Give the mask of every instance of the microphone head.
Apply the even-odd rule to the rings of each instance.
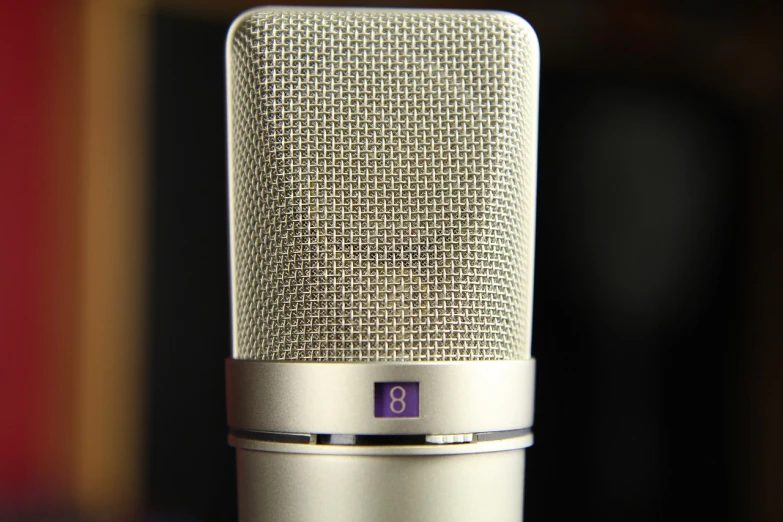
[[[499,12],[267,8],[251,13],[234,26],[227,44],[234,358],[278,361],[393,362],[518,360],[530,357],[534,241],[539,50],[534,31],[522,18]]]

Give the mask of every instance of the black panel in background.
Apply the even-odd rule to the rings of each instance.
[[[533,351],[537,359],[536,444],[529,450],[526,483],[526,522],[563,521],[740,521],[734,465],[737,453],[737,356],[741,334],[741,254],[746,195],[743,177],[749,163],[746,131],[733,111],[705,92],[694,91],[683,80],[645,75],[641,67],[572,71],[542,67],[538,200]]]
[[[737,419],[735,371],[727,362],[740,334],[737,303],[740,216],[744,215],[741,175],[747,160],[743,132],[723,106],[671,79],[663,83],[628,69],[565,71],[546,67],[542,73],[536,276],[533,349],[539,363],[534,447],[529,451],[526,487],[526,522],[736,520],[730,425]],[[165,519],[219,522],[236,520],[234,457],[226,442],[223,365],[230,343],[227,249],[223,45],[228,23],[159,12],[154,16],[153,81],[152,249],[151,332],[147,494],[151,511],[167,515]],[[690,261],[691,279],[675,283],[656,306],[677,311],[631,327],[611,310],[623,309],[600,284],[600,259],[632,285],[652,268],[664,279],[673,272],[648,263],[689,220],[661,229],[655,222],[672,216],[670,205],[684,195],[712,198],[689,214],[709,237],[666,259],[677,268],[677,256]],[[657,114],[669,115],[694,149],[711,153],[695,162],[693,171],[704,173],[687,187],[658,183],[655,168],[638,168],[661,160],[661,175],[678,166],[676,150],[655,160],[655,142],[635,156],[627,150],[640,144],[627,137],[645,126],[629,127],[628,123]],[[614,121],[594,117],[612,99],[626,103],[614,106]],[[625,309],[644,311],[628,291]],[[659,132],[651,137],[669,148],[672,142]],[[644,251],[635,256],[633,244]]]
[[[219,522],[236,520],[236,494],[233,450],[228,446],[225,410],[224,360],[230,353],[230,302],[228,281],[224,77],[224,41],[229,22],[208,21],[159,11],[153,15],[152,78],[152,163],[149,184],[151,196],[151,290],[150,294],[151,330],[149,366],[146,494],[151,512],[164,515],[160,519]]]

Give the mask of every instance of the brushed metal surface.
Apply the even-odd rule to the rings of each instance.
[[[239,522],[522,522],[525,450],[460,455],[399,457],[314,455],[276,453],[237,449]]]
[[[470,363],[292,363],[226,359],[228,421],[231,429],[290,433],[355,434],[452,434],[523,429],[533,426],[535,371],[535,360],[474,362]],[[419,381],[420,413],[419,418],[375,418],[374,413],[374,388],[375,382]]]

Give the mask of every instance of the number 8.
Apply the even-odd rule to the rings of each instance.
[[[403,413],[406,408],[406,404],[404,400],[406,396],[406,392],[404,388],[400,386],[395,386],[390,390],[390,394],[391,402],[389,407],[393,413],[398,414]],[[395,390],[399,390],[400,393],[399,396],[395,396]],[[394,406],[397,404],[402,406]]]

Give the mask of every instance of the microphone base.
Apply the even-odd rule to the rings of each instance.
[[[239,522],[475,522],[479,521],[518,522],[522,521],[525,449],[515,449],[476,453],[456,453],[424,455],[383,454],[382,447],[376,456],[366,448],[357,454],[301,453],[256,450],[237,447],[237,462]]]

